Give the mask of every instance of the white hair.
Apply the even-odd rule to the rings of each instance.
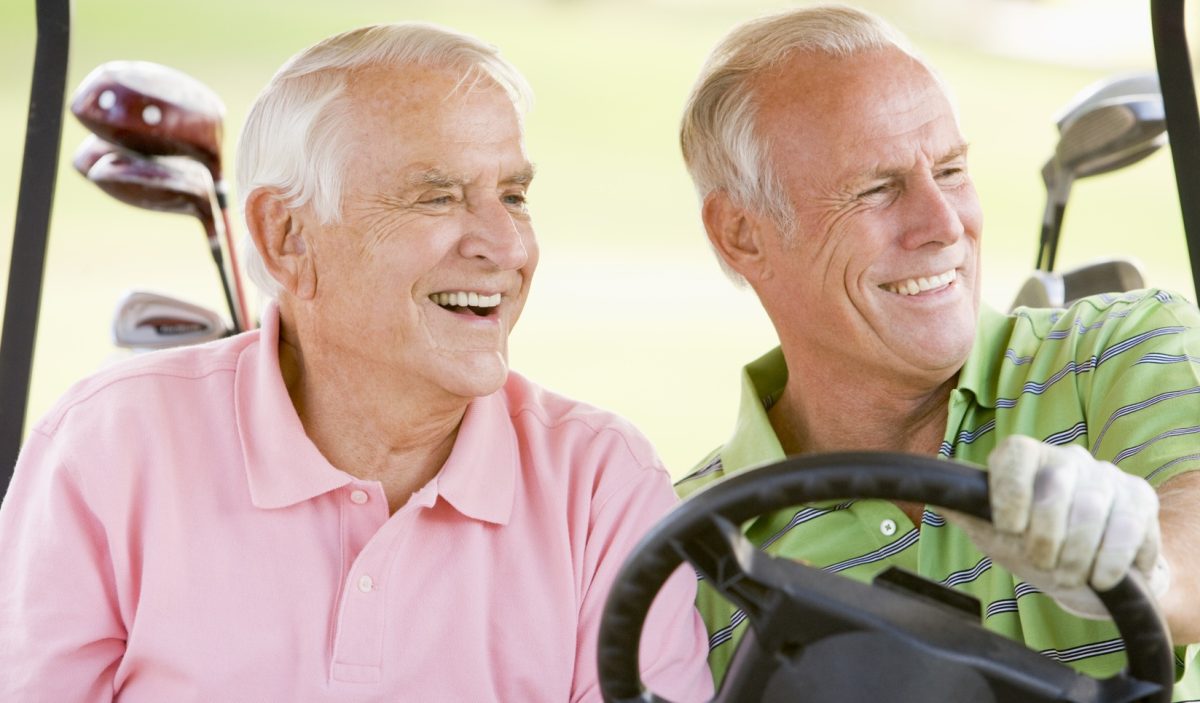
[[[374,66],[402,68],[416,65],[452,69],[462,72],[456,88],[490,81],[504,90],[521,116],[532,104],[532,90],[516,68],[501,57],[497,48],[468,35],[428,23],[408,22],[361,27],[327,38],[292,57],[277,72],[252,105],[238,143],[236,168],[243,213],[249,195],[261,187],[276,188],[293,208],[309,204],[321,223],[335,223],[340,217],[348,150],[343,126],[347,117],[344,93],[349,71]],[[269,274],[249,234],[243,244],[246,272],[265,296],[276,297],[281,287]]]
[[[794,52],[807,51],[840,58],[870,51],[895,48],[916,59],[936,76],[931,66],[918,56],[901,34],[873,14],[842,5],[824,5],[790,10],[754,19],[734,28],[710,54],[687,101],[681,125],[680,139],[683,155],[701,201],[714,192],[723,191],[739,206],[769,218],[786,234],[795,231],[795,211],[777,176],[766,141],[756,128],[757,107],[754,92],[754,78],[786,61]],[[741,285],[746,282],[718,255],[722,267],[730,278]]]

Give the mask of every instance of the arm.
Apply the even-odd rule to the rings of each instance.
[[[1176,643],[1194,642],[1199,633],[1186,623],[1188,612],[1181,602],[1194,593],[1193,528],[1188,527],[1187,497],[1196,493],[1190,488],[1175,496],[1177,487],[1196,484],[1187,476],[1200,466],[1200,313],[1190,302],[1163,292],[1148,292],[1135,299],[1085,301],[1057,321],[1055,330],[1044,330],[1030,380],[1046,381],[1045,393],[1057,393],[1063,405],[1081,412],[1088,431],[1071,446],[1040,445],[1031,438],[1007,437],[988,458],[997,535],[980,529],[967,530],[983,551],[1075,613],[1104,618],[1104,611],[1085,584],[1103,589],[1117,582],[1131,566],[1138,567],[1157,589]],[[1023,431],[1040,439],[1064,426],[1052,416],[1030,418]],[[1073,366],[1080,372],[1050,388],[1051,373]],[[1167,543],[1161,552],[1169,569],[1156,569],[1160,543]],[[1089,308],[1101,307],[1089,317],[1074,317]]]
[[[586,549],[586,573],[592,574],[581,605],[572,701],[600,701],[597,678],[597,644],[601,615],[612,583],[629,553],[645,533],[675,505],[676,500],[665,469],[641,467],[637,477],[619,488],[596,509]],[[694,572],[685,565],[678,569],[664,585],[651,608],[644,629],[639,652],[639,667],[644,683],[655,692],[673,701],[705,701],[712,697],[712,678],[706,663],[707,639],[702,621],[695,608],[696,580]]]
[[[105,531],[86,499],[83,487],[64,462],[60,446],[35,430],[22,450],[9,491],[0,510],[0,701],[64,701],[97,702],[113,700],[114,675],[123,655],[126,634],[119,615]]]
[[[1171,570],[1170,585],[1159,601],[1176,645],[1200,642],[1200,609],[1196,605],[1200,600],[1200,509],[1200,470],[1185,474],[1179,475],[1163,484],[1158,491],[1160,504],[1159,517],[1162,534],[1162,552]]]

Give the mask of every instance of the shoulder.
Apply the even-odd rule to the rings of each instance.
[[[1162,330],[1167,333],[1177,330],[1200,327],[1200,311],[1182,295],[1162,289],[1144,289],[1120,294],[1100,294],[1082,298],[1065,309],[1045,309],[1019,308],[1008,317],[1013,320],[1012,339],[1028,343],[1073,338],[1083,341],[1089,338],[1103,338],[1115,331],[1121,332]]]
[[[134,421],[139,417],[155,416],[170,408],[189,409],[193,401],[208,398],[213,383],[230,382],[220,376],[231,378],[243,349],[255,338],[251,333],[202,345],[144,353],[115,363],[81,380],[70,387],[32,429],[48,436],[54,436],[68,425],[88,421],[105,423]]]
[[[546,443],[555,447],[555,453],[570,452],[578,459],[620,458],[635,465],[665,471],[650,441],[631,422],[617,414],[565,396],[545,388],[512,371],[503,389],[512,423],[525,442]]]

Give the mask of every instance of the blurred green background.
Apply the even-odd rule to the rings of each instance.
[[[704,241],[695,197],[675,145],[680,108],[706,52],[734,23],[785,4],[763,0],[536,0],[415,2],[371,0],[256,2],[252,0],[75,0],[69,88],[104,60],[147,59],[180,68],[216,89],[227,105],[225,155],[232,160],[241,121],[254,95],[288,56],[326,35],[365,23],[418,19],[446,24],[493,42],[529,77],[538,99],[527,123],[529,149],[540,173],[530,195],[543,255],[531,299],[512,341],[512,366],[549,387],[615,411],[636,422],[657,446],[676,476],[728,435],[737,404],[739,366],[772,346],[773,333],[750,292],[737,290],[723,278]],[[985,215],[985,301],[1005,309],[1033,265],[1044,196],[1040,170],[1055,144],[1054,114],[1081,88],[1112,73],[1153,67],[1147,2],[1139,0],[871,0],[863,3],[905,30],[955,87]],[[223,310],[219,286],[199,224],[190,218],[135,210],[108,198],[72,170],[69,159],[86,132],[68,115],[64,135],[29,413],[40,416],[70,384],[118,356],[108,336],[114,302],[128,288],[159,290]],[[1192,293],[1169,153],[1164,150],[1132,168],[1076,183],[1065,221],[1059,268],[1104,256],[1137,256],[1153,283]],[[0,135],[0,276],[7,276],[35,39],[34,0],[6,0],[0,6]]]

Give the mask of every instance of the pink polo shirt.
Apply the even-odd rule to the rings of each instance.
[[[438,475],[391,516],[380,483],[360,480],[330,465],[306,436],[283,384],[277,359],[278,315],[272,305],[260,330],[208,345],[147,355],[96,374],[75,386],[33,430],[21,453],[13,483],[0,511],[0,701],[59,703],[118,700],[124,702],[478,701],[555,702],[597,699],[596,640],[603,603],[611,581],[631,547],[675,502],[668,475],[645,438],[621,418],[555,395],[512,372],[503,390],[470,403],[449,460]],[[643,677],[658,692],[678,701],[711,696],[704,628],[693,608],[694,575],[680,569],[655,604],[642,646]]]

